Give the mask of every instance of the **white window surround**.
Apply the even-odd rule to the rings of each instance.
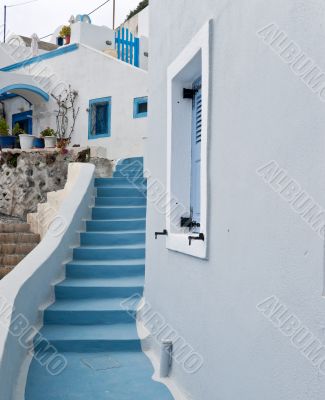
[[[207,216],[208,204],[208,139],[209,121],[208,117],[209,105],[210,63],[210,36],[212,24],[212,19],[205,24],[168,68],[167,73],[167,200],[166,225],[168,232],[166,245],[168,249],[203,259],[207,259],[208,242],[207,231],[208,220]],[[182,88],[194,81],[200,74],[202,78],[202,134],[201,157],[201,232],[205,237],[205,241],[193,241],[190,247],[188,238],[192,233],[180,228],[180,217],[189,215],[190,209],[190,180],[191,134],[191,119],[192,107],[189,101],[185,102],[182,98]],[[188,213],[179,216],[179,222],[175,222],[171,216],[178,204]],[[201,70],[197,71],[198,65]]]

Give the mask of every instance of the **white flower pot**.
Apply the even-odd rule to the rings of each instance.
[[[45,136],[44,139],[45,144],[45,148],[52,148],[56,147],[56,137],[54,136]]]
[[[27,150],[32,149],[34,140],[34,136],[33,135],[25,134],[21,134],[19,135],[20,141],[20,146],[22,150]]]

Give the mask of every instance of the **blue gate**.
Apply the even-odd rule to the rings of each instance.
[[[115,46],[117,50],[117,55],[119,59],[136,67],[139,67],[139,51],[140,43],[139,38],[135,37],[132,33],[130,33],[128,29],[123,28],[118,30],[115,34]]]

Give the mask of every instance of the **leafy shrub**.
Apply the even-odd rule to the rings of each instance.
[[[54,130],[54,129],[47,127],[47,128],[43,130],[40,134],[42,137],[49,137],[56,136],[56,134]]]
[[[20,127],[19,123],[16,123],[14,126],[13,130],[12,131],[12,135],[17,137],[18,136],[22,134],[26,134],[26,132]]]
[[[9,134],[9,127],[5,119],[5,118],[1,117],[3,118],[0,118],[0,136],[8,136]]]
[[[67,26],[63,26],[60,32],[60,36],[63,38],[68,37],[66,36],[71,36],[71,27],[66,25]]]

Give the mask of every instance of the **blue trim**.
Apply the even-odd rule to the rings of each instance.
[[[0,69],[1,72],[5,72],[12,71],[18,69],[23,68],[32,64],[36,63],[63,55],[74,51],[78,49],[79,48],[78,44],[71,44],[73,45],[68,45],[61,47],[60,48],[40,55],[11,65],[5,67]]]
[[[0,101],[2,101],[9,100],[20,96],[16,95],[18,94],[3,93],[5,94],[1,94],[0,97]]]
[[[15,90],[24,90],[32,92],[38,95],[44,99],[45,101],[49,101],[49,96],[47,93],[40,89],[34,86],[25,84],[13,84],[0,89],[0,95],[5,94],[8,92]]]
[[[78,14],[76,17],[76,22],[83,22],[91,24],[92,22],[90,16],[87,14],[82,14],[84,15]]]
[[[106,97],[102,98],[99,98],[90,100],[89,102],[89,106],[88,127],[88,140],[92,140],[100,138],[110,137],[111,135],[111,116],[112,102],[111,97]],[[92,105],[99,103],[103,103],[104,102],[108,103],[108,132],[106,133],[99,133],[95,135],[91,135],[91,119]]]
[[[147,117],[148,113],[149,112],[139,112],[139,105],[147,103],[148,105],[148,97],[146,96],[147,97],[143,97],[135,98],[134,101],[133,114],[133,118],[143,118]]]
[[[16,123],[27,120],[28,124],[27,134],[32,134],[32,126],[33,128],[32,121],[33,121],[32,118],[33,112],[31,111],[27,111],[25,112],[14,114],[12,116],[12,128],[14,127]]]

